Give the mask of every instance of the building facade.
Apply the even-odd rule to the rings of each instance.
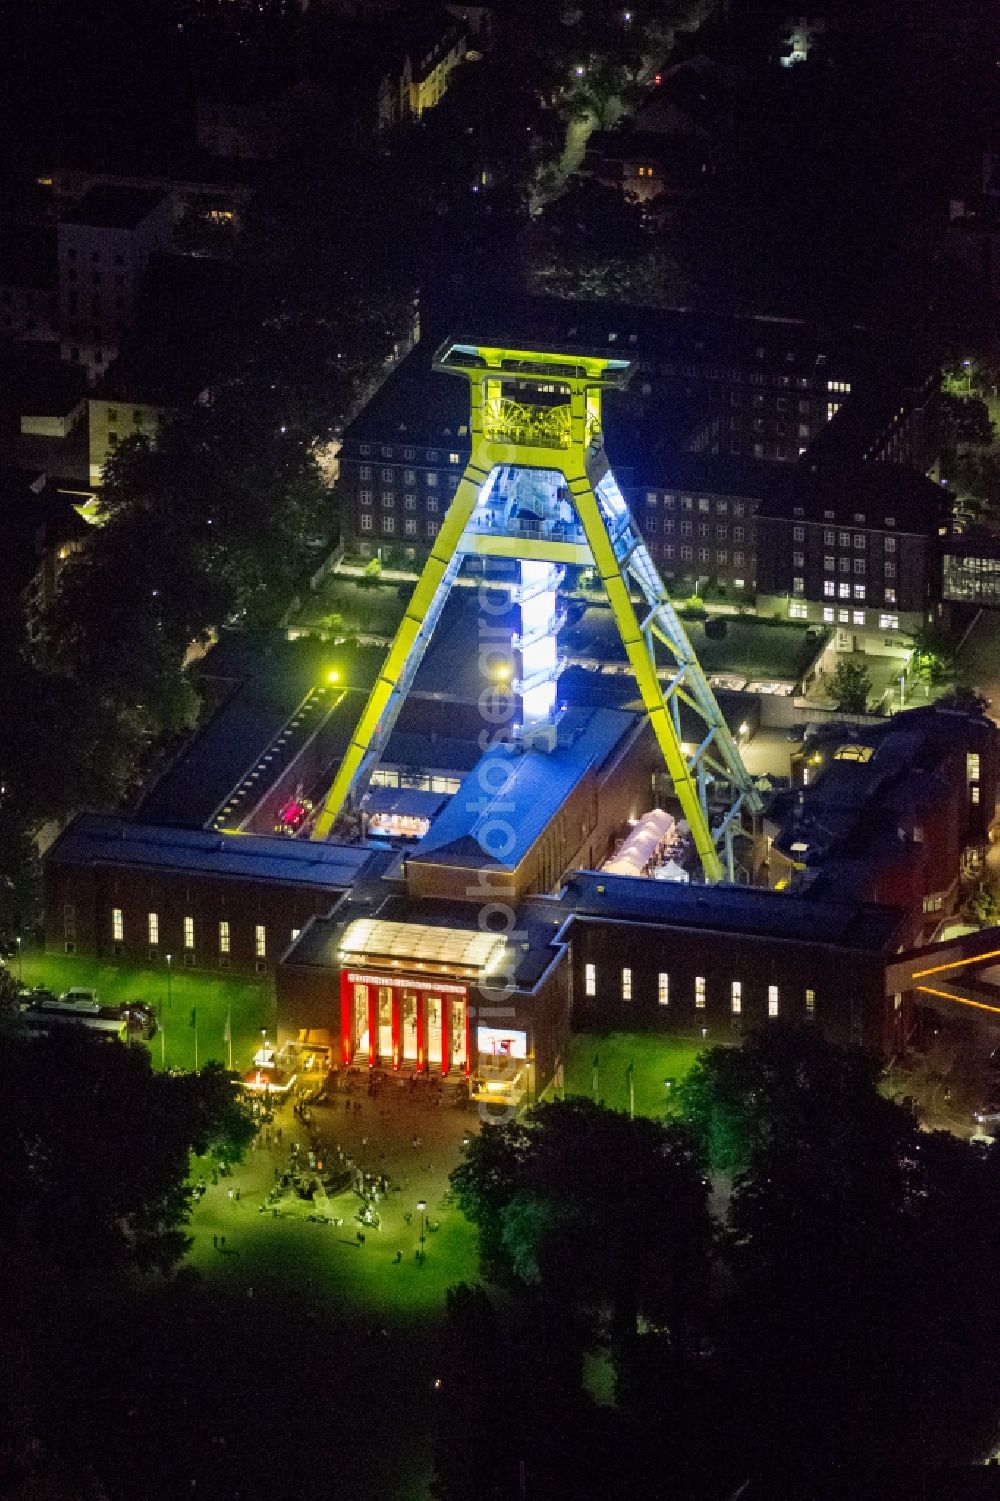
[[[92,189],[57,225],[61,358],[84,367],[95,380],[116,357],[123,337],[134,321],[137,296],[150,257],[169,246],[172,224],[169,198],[159,191],[141,189],[102,187]]]

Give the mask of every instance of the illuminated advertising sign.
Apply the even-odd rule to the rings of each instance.
[[[477,1046],[480,1054],[488,1054],[498,1058],[506,1058],[527,1059],[527,1034],[522,1031],[493,1028],[480,1025],[477,1029]]]
[[[398,989],[414,990],[419,989],[435,994],[448,994],[463,997],[467,996],[467,987],[436,980],[432,977],[419,976],[403,977],[380,974],[367,974],[348,972],[347,979],[350,984],[361,984]]]

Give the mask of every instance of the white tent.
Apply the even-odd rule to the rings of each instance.
[[[642,876],[660,848],[672,843],[676,834],[676,826],[674,818],[662,809],[653,809],[637,822],[612,859],[603,866],[605,873],[629,876]]]

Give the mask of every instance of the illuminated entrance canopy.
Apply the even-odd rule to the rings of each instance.
[[[347,963],[355,956],[369,964],[399,963],[405,966],[431,967],[479,979],[498,964],[505,951],[505,940],[496,933],[364,918],[350,922],[339,944],[340,955]]]
[[[557,685],[560,670],[558,589],[565,565],[594,568],[606,591],[629,660],[707,882],[734,876],[733,838],[745,815],[758,816],[762,806],[697,658],[616,482],[603,448],[602,392],[623,389],[632,374],[632,361],[597,352],[532,350],[470,340],[445,342],[435,356],[434,369],[469,381],[471,455],[353,737],[314,825],[313,838],[326,839],[348,800],[358,803],[392,730],[464,559],[469,555],[517,560],[520,626],[513,643],[518,676],[512,684],[521,735],[530,742],[554,744],[559,711]],[[701,720],[704,730],[693,750],[684,751],[680,723],[681,703]],[[660,641],[673,660],[666,685],[658,679],[654,641]]]

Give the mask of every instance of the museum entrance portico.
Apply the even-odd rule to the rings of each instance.
[[[399,1071],[442,1074],[470,1072],[470,1023],[467,987],[456,983],[396,975],[344,970],[341,974],[341,1055],[344,1065],[354,1062]]]

